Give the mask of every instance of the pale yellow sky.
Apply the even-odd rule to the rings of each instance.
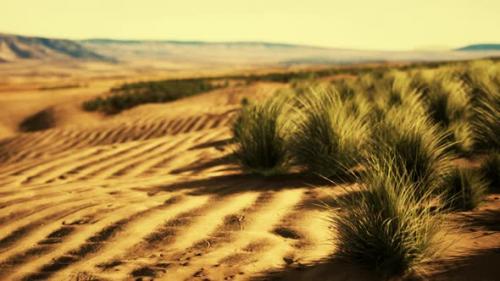
[[[79,39],[85,38],[154,39],[225,41],[258,41],[281,42],[347,48],[405,50],[432,47],[455,47],[473,43],[500,42],[500,0],[307,0],[101,0],[2,0],[0,16],[0,32]]]

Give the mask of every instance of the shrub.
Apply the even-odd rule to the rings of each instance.
[[[442,228],[442,221],[440,216],[433,213],[433,206],[429,205],[431,194],[428,192],[420,196],[415,196],[414,190],[420,189],[424,190],[429,189],[424,186],[420,187],[421,183],[415,183],[409,174],[395,167],[401,163],[389,155],[385,155],[381,158],[374,158],[370,160],[366,171],[360,180],[363,184],[356,196],[337,198],[339,210],[332,210],[331,221],[335,232],[334,243],[337,249],[336,255],[342,258],[359,264],[375,271],[387,277],[403,274],[415,268],[419,263],[423,262],[436,255],[439,251],[439,235]]]
[[[366,110],[350,101],[343,101],[336,89],[314,88],[299,99],[299,110],[296,122],[296,130],[291,143],[291,149],[296,163],[304,167],[310,172],[327,177],[338,177],[348,175],[347,171],[357,165],[362,158],[362,152],[369,137],[369,126],[366,116]]]
[[[54,117],[55,113],[53,108],[47,108],[32,115],[23,120],[19,125],[19,130],[23,132],[33,132],[37,131],[46,130],[52,128],[56,125],[56,118]]]
[[[482,201],[487,190],[487,183],[477,171],[469,169],[459,168],[454,168],[447,178],[446,185],[446,191],[444,194],[444,202],[447,207],[454,210],[471,210],[477,207]]]
[[[98,97],[99,98],[95,98],[95,99],[83,102],[82,107],[85,111],[96,111],[99,109],[100,105],[102,102],[102,98]]]
[[[268,99],[261,103],[244,105],[233,126],[233,134],[237,147],[234,154],[236,158],[244,170],[263,175],[270,175],[282,173],[287,170],[289,163],[289,156],[286,145],[288,129],[288,123],[285,116],[288,107],[287,103],[290,98],[286,95],[278,95]]]
[[[249,103],[249,101],[247,97],[243,97],[240,102],[241,105],[243,106],[247,106]]]

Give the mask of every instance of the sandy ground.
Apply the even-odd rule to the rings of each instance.
[[[326,211],[320,204],[339,188],[316,183],[303,176],[267,179],[244,175],[228,160],[230,132],[229,128],[242,98],[264,96],[286,85],[266,83],[219,90],[167,104],[145,105],[112,117],[106,117],[82,112],[78,106],[83,99],[100,94],[118,82],[114,79],[80,80],[86,80],[86,87],[39,91],[18,82],[4,83],[0,98],[0,255],[0,280],[305,280],[376,280],[374,276],[352,266],[328,260],[334,251]],[[500,195],[492,194],[479,210],[452,215],[449,220],[460,226],[446,240],[452,242],[442,258],[427,265],[420,278],[431,280],[500,280]],[[33,133],[18,133],[17,126],[25,117],[48,107],[55,108],[57,125],[54,129]]]

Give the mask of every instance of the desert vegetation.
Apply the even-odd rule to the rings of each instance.
[[[54,112],[53,108],[49,108],[38,112],[33,115],[28,117],[21,122],[19,126],[20,131],[27,132],[31,132],[45,130],[50,128],[54,126],[55,124]]]
[[[170,80],[158,81],[140,82],[124,84],[118,87],[111,89],[111,93],[107,96],[103,97],[98,97],[83,103],[83,109],[87,111],[99,111],[108,114],[115,114],[138,105],[149,103],[162,103],[176,100],[180,98],[191,96],[199,93],[209,91],[219,87],[220,86],[204,79],[181,79],[179,80]]]
[[[303,166],[310,172],[329,177],[341,178],[347,176],[350,170],[360,163],[364,149],[367,144],[370,133],[369,123],[367,119],[369,108],[361,106],[351,99],[342,98],[342,94],[334,89],[319,88],[313,89],[298,99],[299,106],[294,135],[290,142],[290,149],[297,164]]]
[[[285,119],[289,104],[288,96],[283,94],[270,98],[262,103],[252,104],[244,104],[241,113],[233,126],[233,134],[238,146],[236,149],[235,154],[237,160],[245,170],[259,174],[266,175],[273,175],[285,172],[289,164],[289,153],[287,150],[286,143],[289,136],[287,134],[290,128],[289,122]]]
[[[334,68],[304,68],[291,72],[261,74],[262,70],[243,75],[132,83],[109,90],[123,78],[109,81],[77,80],[83,87],[40,91],[40,86],[73,84],[72,80],[58,82],[54,79],[31,90],[22,89],[15,95],[0,95],[7,106],[2,121],[17,117],[18,121],[9,123],[8,137],[0,140],[1,223],[0,232],[0,280],[7,280],[171,280],[375,280],[381,279],[440,280],[496,280],[498,269],[490,265],[498,260],[499,158],[496,134],[498,123],[498,61],[484,60],[423,65],[338,66]],[[94,113],[81,112],[81,100],[106,92]],[[154,106],[139,106],[150,102],[165,102]],[[147,77],[126,76],[132,79],[152,79]],[[116,101],[103,101],[116,95]]]
[[[438,254],[442,233],[443,221],[431,204],[432,192],[428,191],[417,196],[415,190],[426,189],[415,182],[400,161],[389,153],[385,155],[373,157],[367,161],[367,171],[358,179],[363,185],[361,189],[356,191],[356,195],[340,197],[336,200],[338,208],[332,210],[331,220],[334,227],[335,234],[332,239],[337,249],[336,256],[349,261],[354,261],[386,277],[405,274],[410,269]]]
[[[500,281],[500,52],[500,1],[443,0],[439,1],[216,1],[63,1],[17,1],[3,1],[0,23],[0,281],[171,281]]]
[[[126,83],[111,89],[110,93],[103,97],[99,97],[86,101],[82,104],[82,108],[87,111],[98,111],[107,114],[116,114],[124,110],[129,109],[142,104],[153,103],[163,103],[172,101],[204,92],[228,85],[228,81],[236,81],[248,84],[259,82],[266,82],[289,83],[293,85],[299,84],[303,81],[306,81],[339,75],[350,76],[359,76],[365,74],[374,77],[378,77],[391,70],[398,69],[402,71],[420,67],[433,68],[450,64],[445,62],[421,63],[416,62],[390,66],[384,65],[370,65],[321,68],[314,70],[275,72],[260,74],[236,75],[228,75],[220,77],[205,77],[186,79],[173,79],[154,81],[144,81],[140,82]],[[488,112],[482,112],[482,114],[488,114]],[[485,116],[482,118],[489,118]]]
[[[243,108],[235,126],[234,138],[239,148],[237,155],[253,155],[241,165],[265,167],[261,162],[266,156],[287,155],[290,169],[311,173],[330,178],[333,182],[349,174],[358,184],[353,196],[339,197],[331,208],[332,240],[337,249],[335,256],[358,263],[387,277],[409,273],[418,269],[418,265],[439,253],[441,230],[446,229],[446,214],[450,211],[472,210],[480,205],[488,191],[498,187],[500,112],[500,66],[495,61],[448,64],[430,67],[415,66],[410,68],[380,70],[373,73],[360,73],[353,79],[329,82],[310,78],[308,83],[294,83],[292,98],[274,103],[269,101]],[[255,124],[275,124],[278,116],[292,124],[277,138],[276,129],[258,131],[261,135],[240,133],[254,130]],[[481,157],[480,168],[466,168],[457,166],[456,161],[469,161],[470,157]],[[273,114],[249,114],[249,110],[260,108],[282,108],[286,105],[290,110],[275,110]],[[272,171],[277,161],[265,168]],[[268,145],[258,145],[260,141]]]

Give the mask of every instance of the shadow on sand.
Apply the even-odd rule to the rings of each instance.
[[[426,274],[410,274],[405,277],[400,277],[384,278],[371,271],[368,271],[355,265],[344,262],[340,260],[332,260],[309,265],[304,265],[288,266],[279,270],[264,273],[251,280],[256,281],[383,281],[387,280],[394,281],[425,281],[429,280],[444,281],[493,281],[500,280],[500,248],[478,250],[466,256],[448,258],[446,261],[441,260],[429,265],[434,269]]]
[[[438,280],[469,281],[491,281],[500,280],[500,247],[495,248],[483,249],[471,252],[472,253],[462,256],[452,257],[444,261],[440,261],[435,272],[428,275],[424,280]]]
[[[341,281],[381,281],[382,279],[373,273],[365,270],[359,267],[342,261],[337,259],[333,259],[331,260],[325,261],[310,265],[305,265],[289,266],[283,269],[266,273],[251,280],[253,281]]]
[[[192,195],[215,194],[224,196],[229,194],[252,191],[277,191],[286,189],[307,188],[328,185],[333,186],[331,182],[318,176],[302,174],[291,174],[268,177],[244,174],[234,174],[201,179],[191,179],[157,187],[148,191],[151,193],[175,191],[185,189],[191,190],[188,194]]]
[[[477,227],[483,229],[487,231],[491,231],[500,232],[500,210],[488,210],[488,209],[464,215],[463,214],[465,222],[464,227]]]

